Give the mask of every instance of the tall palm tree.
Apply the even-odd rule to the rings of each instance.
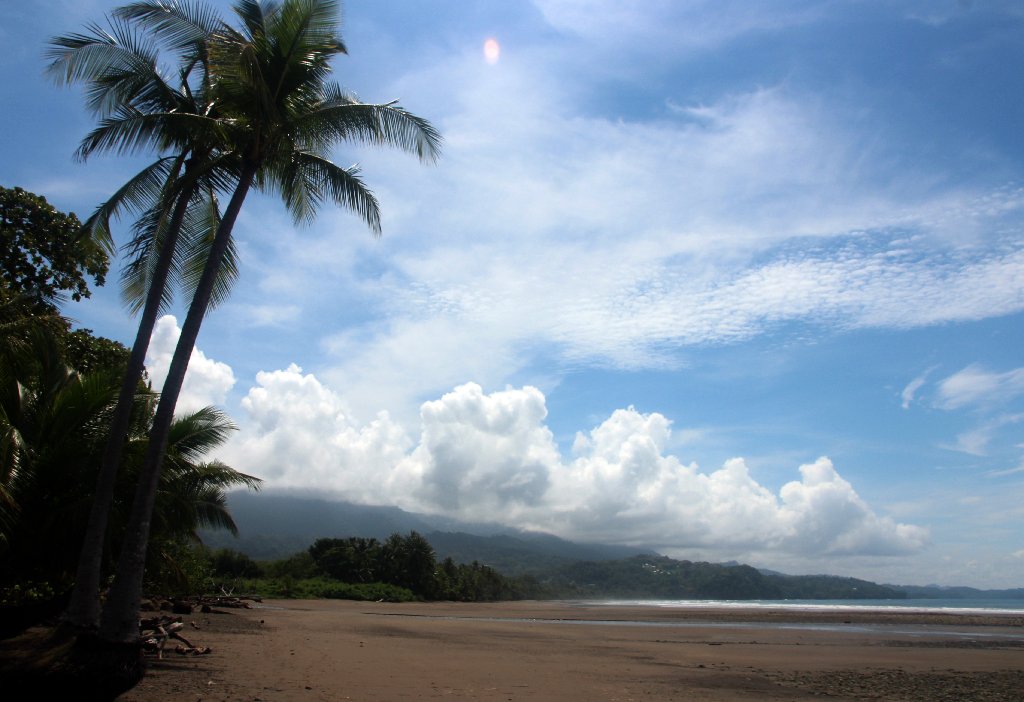
[[[332,0],[285,0],[281,3],[238,0],[234,8],[241,22],[241,29],[223,28],[208,43],[213,101],[217,101],[227,134],[227,149],[240,160],[237,179],[197,286],[163,387],[117,573],[101,618],[100,637],[111,642],[137,641],[137,618],[149,530],[170,423],[191,354],[242,204],[252,186],[280,194],[298,222],[309,220],[326,197],[360,215],[376,235],[380,232],[378,202],[359,178],[357,167],[341,168],[330,162],[326,153],[335,142],[349,140],[399,147],[431,162],[439,154],[440,136],[428,122],[393,104],[364,105],[327,79],[330,59],[346,50],[338,35],[338,3]]]
[[[195,261],[205,259],[205,231],[214,231],[218,220],[212,191],[223,164],[211,146],[219,127],[209,103],[206,39],[221,23],[205,6],[182,3],[168,4],[151,0],[118,9],[108,31],[94,24],[86,33],[58,37],[51,41],[49,73],[60,83],[86,83],[88,106],[101,117],[101,124],[86,137],[77,154],[83,159],[100,150],[132,151],[151,145],[171,152],[141,171],[98,208],[84,227],[92,234],[110,238],[110,219],[126,208],[141,213],[134,240],[128,246],[133,259],[125,269],[123,291],[131,309],[142,312],[113,417],[79,561],[76,584],[65,620],[84,629],[98,627],[100,573],[105,537],[115,481],[129,427],[132,405],[157,316],[170,299],[171,282],[183,279],[194,281]],[[131,22],[150,25],[152,38],[162,41],[179,55],[178,75],[168,78],[160,71],[155,51],[140,41]],[[214,297],[222,296],[236,269],[230,248],[227,265]],[[184,232],[186,243],[178,241]]]
[[[0,586],[34,579],[63,590],[73,573],[82,534],[88,516],[94,473],[101,457],[121,374],[119,368],[101,368],[83,374],[72,369],[61,352],[58,338],[41,327],[32,334],[16,358],[0,366]],[[210,407],[176,418],[171,427],[167,469],[162,473],[155,521],[158,542],[195,538],[199,526],[238,532],[226,508],[225,491],[234,487],[258,488],[261,481],[215,461],[204,461],[205,455],[224,442],[235,427],[223,413]],[[142,391],[134,406],[124,471],[115,491],[114,520],[123,526],[147,441],[147,432],[156,405],[152,392]]]
[[[181,572],[176,559],[181,544],[200,543],[199,528],[224,529],[237,536],[238,529],[227,507],[226,490],[242,486],[258,491],[262,480],[239,472],[219,461],[202,461],[203,457],[224,442],[236,426],[220,411],[210,406],[177,418],[171,426],[168,455],[165,468],[162,472],[155,509],[151,538],[152,547],[147,566],[147,581],[151,582],[158,572]]]

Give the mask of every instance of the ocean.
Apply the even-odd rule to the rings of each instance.
[[[930,599],[890,599],[802,600],[588,600],[580,603],[590,605],[645,606],[665,608],[713,608],[717,609],[742,608],[746,609],[755,608],[790,609],[798,611],[849,611],[920,612],[975,613],[984,614],[1007,613],[1024,613],[1024,599]]]

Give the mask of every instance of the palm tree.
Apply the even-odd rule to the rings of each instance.
[[[234,8],[241,21],[241,30],[223,29],[210,39],[209,50],[213,100],[217,101],[227,134],[227,147],[239,160],[239,174],[190,305],[160,399],[117,573],[101,618],[100,637],[111,642],[137,641],[137,618],[149,530],[170,423],[191,353],[208,306],[238,213],[251,187],[280,193],[297,221],[308,221],[325,197],[358,213],[377,235],[380,230],[378,203],[359,178],[357,168],[339,168],[325,156],[336,141],[351,140],[399,147],[431,162],[439,153],[440,136],[429,123],[392,104],[364,105],[327,79],[330,58],[345,51],[337,32],[338,3],[331,0],[286,0],[279,4],[239,0]]]
[[[75,372],[62,355],[59,340],[44,327],[36,329],[21,352],[0,368],[0,574],[0,585],[28,581],[47,582],[59,592],[64,590],[74,571],[82,533],[88,515],[94,473],[102,455],[119,383],[120,368],[102,368],[86,373]],[[223,443],[235,427],[223,413],[211,407],[176,418],[171,428],[167,465],[162,475],[155,519],[155,533],[158,543],[196,539],[199,526],[238,532],[226,508],[225,491],[234,487],[258,488],[261,481],[216,461],[204,462],[204,456]],[[118,482],[113,503],[114,521],[123,525],[147,441],[147,432],[156,405],[153,393],[143,391],[134,406],[127,452],[127,468]]]
[[[171,281],[194,281],[195,261],[205,260],[206,231],[214,231],[219,220],[212,192],[223,160],[214,157],[210,141],[216,138],[219,125],[211,116],[205,41],[221,22],[203,5],[139,2],[117,10],[109,32],[95,25],[86,33],[56,37],[51,43],[49,73],[60,83],[84,82],[88,87],[88,106],[101,117],[101,125],[86,137],[77,153],[82,160],[99,150],[133,151],[151,144],[172,151],[141,171],[98,208],[85,225],[87,232],[110,239],[110,219],[126,208],[141,212],[134,239],[128,246],[133,259],[125,269],[123,291],[131,309],[142,314],[120,390],[100,470],[78,568],[75,587],[65,620],[81,628],[98,627],[100,573],[105,537],[115,481],[129,427],[132,405],[157,316],[170,299]],[[180,55],[177,79],[165,77],[158,67],[157,55],[138,39],[129,21],[151,25],[152,33]],[[232,249],[214,298],[222,296],[235,273]]]
[[[103,370],[82,377],[63,361],[56,337],[45,327],[36,327],[0,367],[0,562],[5,578],[46,581],[60,588],[68,574],[62,564],[77,551],[79,530],[67,527],[88,512],[88,489],[84,482],[91,479],[95,446],[104,433],[104,412],[112,401],[115,371]]]
[[[176,558],[182,547],[201,542],[197,529],[224,529],[237,536],[238,529],[227,507],[226,491],[236,487],[258,490],[262,482],[259,478],[241,473],[219,461],[202,461],[203,457],[224,442],[236,426],[220,411],[210,406],[186,415],[177,417],[171,427],[166,467],[162,472],[155,509],[151,538],[152,546],[147,565],[147,579],[151,581],[161,573],[177,573],[176,581],[184,581]]]

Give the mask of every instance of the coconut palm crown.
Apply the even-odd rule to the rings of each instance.
[[[134,641],[137,637],[137,617],[148,536],[168,432],[189,359],[229,247],[232,229],[250,188],[279,194],[297,222],[309,222],[325,199],[350,210],[363,219],[376,236],[380,231],[379,203],[359,177],[358,167],[340,168],[329,159],[330,148],[342,141],[397,147],[431,163],[439,154],[440,136],[428,122],[405,111],[395,103],[362,104],[328,79],[331,58],[346,51],[339,37],[338,3],[331,0],[286,0],[280,3],[239,0],[234,7],[241,28],[222,27],[207,38],[209,89],[223,136],[216,148],[220,154],[237,159],[237,177],[197,284],[160,398],[115,580],[101,618],[100,635],[108,641]]]

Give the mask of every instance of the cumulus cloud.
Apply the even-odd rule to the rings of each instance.
[[[178,413],[193,411],[208,405],[222,405],[236,381],[232,369],[227,364],[210,359],[196,347],[192,353],[183,386],[176,406]],[[154,389],[158,390],[163,386],[180,333],[175,316],[167,315],[158,320],[152,336],[146,360],[146,367],[153,384]]]
[[[487,393],[477,384],[467,383],[421,406],[419,437],[412,438],[384,412],[363,426],[354,421],[340,398],[313,376],[292,365],[287,370],[261,373],[242,405],[249,417],[226,455],[230,463],[268,479],[269,485],[312,488],[361,502],[398,505],[408,509],[548,531],[568,538],[668,548],[698,548],[831,555],[911,553],[927,544],[929,531],[876,514],[825,457],[799,468],[800,478],[785,484],[777,494],[758,483],[740,457],[709,473],[666,452],[672,425],[664,415],[621,408],[588,432],[577,434],[570,456],[563,456],[545,422],[548,413],[543,393],[530,386]]]
[[[315,377],[293,364],[286,369],[256,374],[256,383],[240,403],[248,418],[240,435],[225,453],[228,463],[264,478],[273,487],[313,489],[351,500],[384,504],[402,490],[394,467],[401,462],[410,443],[403,430],[392,422],[385,411],[363,426],[354,425],[344,401]]]

